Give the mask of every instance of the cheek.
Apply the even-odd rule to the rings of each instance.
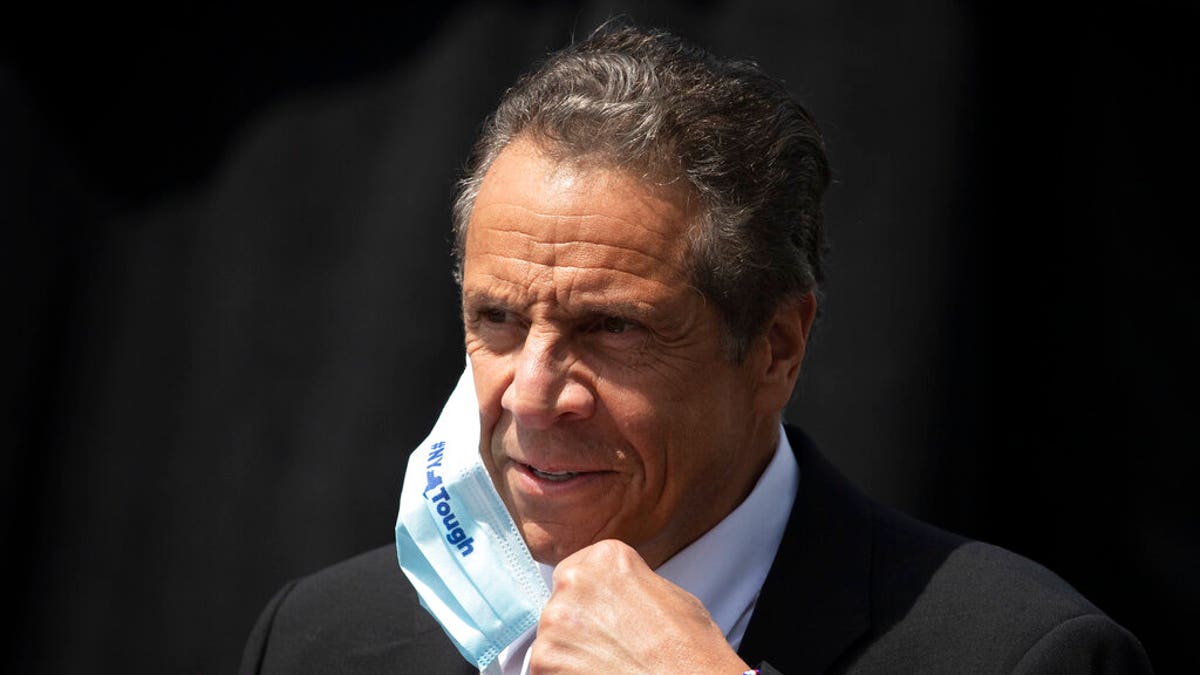
[[[504,392],[511,380],[511,374],[505,366],[505,360],[499,357],[477,353],[470,355],[473,377],[481,420],[481,434],[486,440],[499,419],[501,410],[501,402]]]

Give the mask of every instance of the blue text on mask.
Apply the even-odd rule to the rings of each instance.
[[[443,524],[448,533],[446,537],[447,541],[457,547],[464,558],[474,552],[473,543],[473,538],[467,537],[453,512],[449,503],[450,497],[446,488],[442,486],[443,480],[434,469],[441,467],[445,443],[440,441],[432,444],[427,460],[427,469],[426,473],[427,485],[424,491],[424,496],[432,502],[436,503],[436,511],[442,518]],[[433,490],[441,486],[440,491],[430,497],[429,492]]]

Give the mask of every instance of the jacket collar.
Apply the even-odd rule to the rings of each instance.
[[[783,673],[825,672],[870,626],[871,504],[819,452],[811,439],[796,427],[785,427],[800,468],[800,486],[782,542],[762,589],[739,652],[753,666],[764,660]]]

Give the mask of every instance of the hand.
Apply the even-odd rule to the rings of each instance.
[[[749,669],[727,643],[724,635],[698,599],[653,572],[634,549],[617,540],[604,540],[580,550],[563,560],[554,571],[554,591],[540,618],[536,638],[531,647],[530,675],[557,673],[621,673],[676,672],[736,675]]]

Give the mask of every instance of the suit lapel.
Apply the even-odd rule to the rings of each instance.
[[[765,660],[784,673],[825,672],[870,626],[871,506],[819,452],[811,440],[799,429],[788,426],[786,430],[800,467],[800,486],[780,548],[763,587],[739,652],[751,666]]]

